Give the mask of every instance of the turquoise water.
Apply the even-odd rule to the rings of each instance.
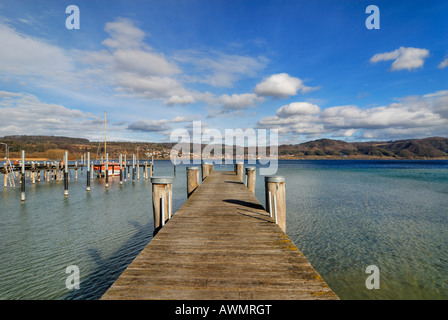
[[[319,160],[301,161],[289,160],[279,162],[278,174],[286,177],[287,218],[287,234],[341,299],[448,299],[448,161],[381,161]],[[68,198],[64,197],[63,182],[41,182],[33,185],[27,180],[25,203],[20,202],[20,188],[0,189],[0,299],[98,299],[151,239],[153,230],[151,184],[140,176],[140,180],[133,183],[129,181],[120,187],[118,178],[111,179],[109,188],[105,189],[104,180],[93,178],[90,194],[86,193],[85,172],[75,181],[72,171]],[[178,165],[173,186],[173,211],[177,210],[186,200],[186,179],[185,166]],[[377,265],[380,271],[380,289],[368,290],[364,284],[368,275],[365,271],[368,265]],[[65,282],[68,276],[64,271],[68,265],[77,265],[80,271],[80,289],[66,289]],[[170,161],[156,161],[154,175],[173,175],[173,167]],[[264,206],[264,177],[257,176],[256,196]],[[233,170],[233,165],[216,165],[214,170]]]

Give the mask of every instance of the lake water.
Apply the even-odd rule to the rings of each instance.
[[[287,234],[341,299],[448,299],[448,161],[286,160],[279,162],[278,175],[286,176]],[[133,183],[129,181],[120,187],[118,177],[111,179],[109,189],[105,188],[104,179],[93,178],[90,194],[86,192],[86,175],[80,173],[76,182],[72,171],[68,197],[65,199],[63,182],[42,182],[32,185],[27,179],[25,203],[20,202],[20,187],[0,189],[0,299],[98,299],[151,239],[153,230],[151,184],[140,175],[140,180]],[[184,165],[178,165],[173,186],[173,212],[186,201],[186,170]],[[66,267],[74,264],[80,269],[80,289],[67,290],[65,282],[67,278]],[[366,267],[376,265],[380,272],[380,289],[367,290],[365,283],[367,278]],[[154,175],[173,175],[173,167],[170,161],[155,161]],[[257,175],[256,196],[264,206],[264,178]],[[234,165],[215,165],[215,170],[232,170]]]

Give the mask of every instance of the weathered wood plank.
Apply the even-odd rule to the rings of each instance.
[[[263,299],[339,299],[332,291],[303,255],[282,230],[272,220],[255,197],[244,185],[233,172],[212,172],[191,195],[184,204],[120,276],[101,299]]]

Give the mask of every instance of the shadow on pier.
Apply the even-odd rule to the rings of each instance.
[[[128,221],[137,231],[134,236],[122,245],[111,257],[104,259],[98,249],[93,248],[87,249],[88,254],[96,262],[96,269],[86,278],[82,279],[82,268],[80,271],[81,280],[79,289],[70,291],[63,299],[66,300],[96,300],[100,298],[141,251],[145,248],[152,238],[153,230],[153,220],[148,223],[143,225],[135,221]]]

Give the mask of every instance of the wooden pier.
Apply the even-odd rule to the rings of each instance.
[[[285,300],[308,299],[334,300],[338,298],[304,256],[264,209],[257,199],[234,172],[223,172],[217,171],[210,173],[184,204],[158,232],[143,251],[139,254],[102,297],[107,300],[132,299],[142,299],[231,300],[249,299],[254,300]]]

